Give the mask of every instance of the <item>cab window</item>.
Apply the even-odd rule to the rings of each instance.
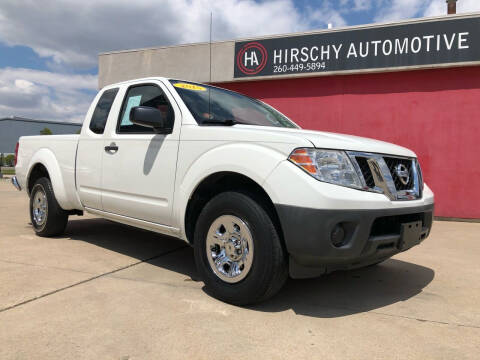
[[[130,112],[133,107],[140,106],[146,106],[155,108],[161,111],[165,117],[167,119],[173,123],[174,112],[172,107],[161,88],[156,85],[149,84],[147,85],[136,85],[129,88],[125,97],[117,124],[117,133],[154,133],[153,129],[135,124],[130,121]]]
[[[91,131],[97,134],[103,134],[108,117],[110,111],[115,98],[119,88],[115,88],[104,91],[99,100],[96,106],[91,119],[89,127]]]

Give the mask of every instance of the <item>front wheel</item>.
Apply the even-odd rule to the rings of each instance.
[[[267,211],[249,195],[236,192],[226,192],[218,195],[208,202],[200,214],[196,225],[194,238],[195,254],[195,259],[199,273],[204,281],[208,292],[220,300],[237,305],[245,305],[259,302],[267,299],[280,290],[288,276],[286,259],[279,235]]]
[[[36,181],[32,189],[30,196],[30,216],[32,225],[37,235],[44,237],[49,237],[59,235],[63,233],[66,227],[68,220],[68,213],[60,207],[54,195],[53,189],[50,180],[44,177]]]

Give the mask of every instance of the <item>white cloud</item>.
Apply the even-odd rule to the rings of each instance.
[[[27,80],[21,79],[16,79],[14,83],[16,88],[21,89],[27,92],[27,93],[33,91],[34,91],[35,88],[33,83]]]
[[[376,0],[377,13],[375,17],[375,21],[384,22],[400,20],[404,20],[416,17],[447,15],[447,5],[445,0]],[[459,0],[457,3],[457,13],[480,11],[480,0]]]
[[[447,11],[447,6],[446,1],[431,1],[431,2],[426,9],[424,13],[424,16],[436,16],[445,15]]]
[[[67,0],[1,0],[0,5],[0,42],[11,46],[22,45],[30,47],[41,57],[45,58],[51,71],[38,71],[14,68],[0,69],[0,116],[14,115],[45,119],[63,119],[69,121],[78,121],[82,119],[92,97],[86,90],[96,90],[96,76],[86,75],[66,75],[62,73],[96,66],[98,53],[106,51],[195,42],[208,41],[210,14],[212,10],[214,40],[299,31],[333,22],[338,26],[344,24],[343,19],[329,6],[328,13],[312,18],[296,8],[292,0],[271,0],[259,2],[252,0],[103,0],[89,1]]]
[[[341,14],[341,8],[339,9],[334,8],[334,7],[330,1],[324,0],[319,7],[315,8],[308,6],[306,11],[307,15],[306,21],[309,25],[309,30],[313,27],[320,28],[325,28],[328,24],[332,24],[334,28],[335,27],[343,27],[347,25],[346,21]],[[342,7],[343,2],[341,2],[339,7]],[[344,2],[347,3],[347,1]]]
[[[58,0],[29,1],[25,0],[2,0],[0,7],[0,41],[10,45],[25,45],[31,47],[39,56],[51,58],[54,64],[65,64],[80,67],[92,67],[97,65],[97,54],[105,51],[194,42],[208,41],[210,10],[214,13],[214,39],[222,39],[305,30],[311,26],[310,21],[318,25],[318,19],[306,18],[294,5],[293,0],[274,0],[259,2],[252,0],[135,0],[98,0],[94,1]],[[335,21],[341,22],[337,17]]]
[[[5,68],[0,70],[0,116],[20,116],[39,119],[52,120],[60,120],[70,122],[81,122],[97,87],[97,77],[93,75],[82,75],[62,74],[45,71],[17,68]]]
[[[356,11],[362,11],[369,10],[372,6],[372,1],[370,0],[355,0],[353,1],[354,5],[353,10]]]
[[[442,0],[431,0],[430,4],[429,4],[424,13],[424,16],[434,16],[445,15],[447,11],[447,6],[446,1]],[[476,12],[480,11],[480,0],[461,0],[457,2],[457,13]]]
[[[392,21],[403,20],[416,17],[421,16],[424,10],[431,0],[380,0],[377,6],[378,10],[374,20],[377,22],[387,22]]]
[[[363,11],[370,10],[372,7],[372,0],[339,0],[339,12],[342,13],[348,13],[354,11],[354,12],[359,11]]]

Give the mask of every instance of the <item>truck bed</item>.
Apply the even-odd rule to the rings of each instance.
[[[75,167],[76,151],[80,135],[40,135],[38,136],[28,136],[19,138],[19,147],[17,159],[16,175],[20,185],[24,188],[30,185],[26,183],[29,169],[32,170],[37,163],[49,168],[55,169],[53,174],[50,175],[52,183],[55,189],[60,189],[56,193],[57,200],[65,210],[81,208],[81,205],[75,190]]]

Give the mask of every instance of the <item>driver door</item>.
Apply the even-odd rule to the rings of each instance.
[[[115,214],[163,225],[171,225],[172,207],[181,118],[180,110],[164,86],[161,82],[150,82],[131,85],[126,89],[119,117],[109,130],[104,139],[103,166],[103,177],[102,201],[104,211]],[[148,106],[155,107],[174,119],[174,126],[171,134],[155,134],[151,128],[141,126],[131,123],[129,119],[130,109],[135,106]]]

